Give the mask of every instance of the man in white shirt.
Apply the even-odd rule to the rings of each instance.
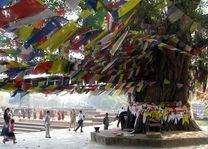
[[[117,115],[118,118],[117,127],[119,127],[120,121],[121,121],[119,116],[120,116],[121,113],[125,111],[123,107],[120,107],[122,108],[118,110],[118,117]]]
[[[46,132],[46,136],[44,137],[48,138],[51,138],[50,133],[50,111],[47,111],[45,118],[45,122]]]
[[[76,132],[81,126],[81,131],[80,131],[82,134],[83,130],[82,131],[83,126],[84,116],[82,113],[82,111],[81,109],[78,115],[78,125],[76,129],[74,131]]]

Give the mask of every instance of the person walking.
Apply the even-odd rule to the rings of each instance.
[[[9,141],[7,137],[7,136],[9,132],[10,123],[11,119],[10,108],[6,108],[4,112],[4,124],[2,129],[1,136],[3,136],[3,142]]]
[[[31,112],[30,109],[27,109],[27,114],[29,120],[31,116]]]
[[[82,111],[81,109],[78,115],[78,125],[76,129],[74,130],[75,132],[81,127],[80,133],[81,132],[82,134],[83,130],[83,127],[84,115],[83,116]]]
[[[65,116],[64,111],[61,111],[61,120],[65,121],[64,120]]]
[[[104,126],[104,130],[108,130],[109,122],[109,120],[108,113],[106,113],[104,118],[103,121]]]
[[[42,120],[43,118],[43,110],[41,109],[39,113],[39,119]]]
[[[15,113],[14,115],[14,109],[12,109],[10,110],[11,116],[11,118],[14,118]]]
[[[61,118],[61,113],[62,112],[58,111],[58,119],[60,122]]]
[[[22,109],[23,120],[24,119],[25,119],[26,114],[25,109]]]
[[[46,133],[45,137],[47,138],[51,138],[50,133],[50,111],[47,111],[45,118],[45,123]]]
[[[33,109],[33,118],[35,121],[37,117],[36,110],[37,109]]]
[[[73,127],[75,131],[76,123],[76,113],[75,109],[72,109],[70,112],[70,121],[69,132],[72,125],[73,123]]]
[[[16,140],[16,138],[14,132],[14,123],[15,123],[14,119],[11,119],[11,124],[9,126],[9,131],[7,135],[8,140],[9,139],[12,139],[13,140],[13,144],[17,143]],[[4,145],[6,141],[7,140],[3,140]]]

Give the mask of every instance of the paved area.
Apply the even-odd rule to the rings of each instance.
[[[76,134],[74,131],[69,131],[65,129],[63,130],[53,130],[51,133],[51,139],[46,139],[45,136],[45,132],[24,133],[16,135],[17,139],[17,144],[13,144],[12,141],[8,142],[6,143],[8,144],[2,144],[4,143],[0,142],[0,149],[122,149],[153,149],[151,148],[140,147],[124,146],[109,146],[101,145],[91,141],[90,136],[90,132],[95,130],[92,126],[91,126],[83,128],[84,132],[85,133],[80,133],[79,130]],[[201,146],[195,146],[187,147],[173,148],[176,149],[207,149],[208,145],[203,145]],[[111,128],[116,128],[113,126],[111,126]],[[100,127],[103,128],[103,126]]]

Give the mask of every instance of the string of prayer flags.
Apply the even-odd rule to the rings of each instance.
[[[47,36],[47,35],[55,30],[59,29],[60,27],[61,29],[61,24],[62,22],[66,22],[66,19],[65,19],[61,17],[54,17],[54,18],[50,20],[52,21],[50,21],[40,30],[32,36],[30,38],[26,43],[25,41],[24,47],[27,48],[32,44],[36,42],[45,36]]]
[[[53,50],[61,46],[65,41],[66,40],[72,35],[73,35],[75,31],[76,31],[78,27],[76,23],[72,22],[69,23],[65,25],[58,31],[54,34],[45,42],[36,48],[41,49],[47,49],[45,48],[52,50]]]

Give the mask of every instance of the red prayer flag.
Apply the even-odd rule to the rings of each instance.
[[[33,75],[34,74],[42,73],[47,71],[50,69],[51,69],[52,65],[52,61],[47,61],[45,62],[44,62],[40,64],[39,64],[36,66],[35,67],[32,71]]]
[[[5,8],[0,8],[0,27],[2,27],[6,25],[11,22],[13,22],[20,19],[32,16],[37,14],[38,13],[42,12],[46,7],[36,0],[21,0],[20,2],[12,6]]]

